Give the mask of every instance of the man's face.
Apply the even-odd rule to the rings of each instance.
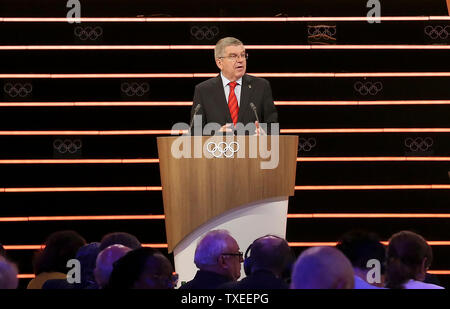
[[[227,249],[222,256],[224,260],[224,264],[223,266],[229,278],[236,280],[240,278],[241,274],[241,264],[243,261],[243,257],[240,253],[238,244],[234,239],[230,239],[228,243]]]
[[[223,57],[216,59],[216,63],[219,68],[224,76],[231,81],[236,81],[244,75],[246,71],[246,56],[245,49],[243,45],[234,45],[225,47],[225,52]]]

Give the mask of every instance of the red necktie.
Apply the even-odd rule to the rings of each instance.
[[[231,82],[229,83],[230,91],[228,100],[228,104],[232,120],[234,124],[235,125],[236,125],[238,118],[238,114],[239,110],[238,103],[234,90],[237,84],[237,82]]]

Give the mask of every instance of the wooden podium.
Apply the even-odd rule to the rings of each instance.
[[[209,231],[216,229],[227,229],[236,240],[243,252],[257,238],[271,233],[285,238],[286,232],[288,197],[294,195],[295,189],[296,162],[299,137],[275,135],[262,137],[252,136],[193,136],[159,137],[157,139],[165,217],[166,232],[169,252],[174,252],[175,268],[180,277],[179,282],[192,280],[197,270],[194,261],[194,253],[199,238]],[[278,164],[262,168],[270,160]],[[180,156],[181,151],[186,152]]]

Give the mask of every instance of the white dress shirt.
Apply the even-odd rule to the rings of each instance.
[[[230,86],[228,85],[230,82],[221,72],[220,75],[222,79],[226,100],[228,104],[229,95],[230,91]],[[237,83],[237,84],[234,90],[238,103],[239,108],[240,106],[241,89],[242,85],[242,77],[236,81]]]

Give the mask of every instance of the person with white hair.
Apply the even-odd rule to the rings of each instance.
[[[241,275],[241,264],[243,261],[243,253],[241,252],[236,240],[232,237],[228,231],[224,230],[213,230],[204,235],[200,240],[196,248],[195,253],[194,261],[199,270],[191,281],[181,285],[180,289],[215,289],[227,282],[237,281]]]
[[[342,252],[335,248],[331,247],[314,247],[306,250],[300,255],[294,266],[291,281],[291,289],[354,289],[354,273],[352,265]]]
[[[197,132],[199,127],[204,128],[206,124],[217,124],[221,132],[231,132],[235,130],[239,134],[241,128],[236,124],[249,125],[249,134],[264,134],[260,129],[266,127],[270,131],[268,125],[272,123],[278,123],[278,114],[273,100],[271,87],[268,80],[258,77],[246,74],[248,54],[242,41],[233,37],[226,37],[219,40],[215,46],[214,55],[215,61],[220,73],[216,76],[200,83],[195,87],[191,117],[191,122]],[[194,115],[201,116],[201,122],[194,119]]]

